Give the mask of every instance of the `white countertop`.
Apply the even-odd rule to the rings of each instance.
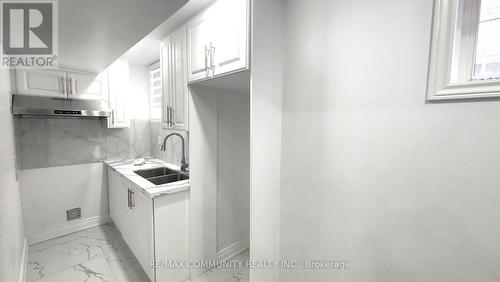
[[[134,160],[108,161],[103,162],[109,167],[118,173],[130,182],[139,188],[141,188],[146,195],[152,198],[162,195],[172,194],[188,190],[190,187],[189,180],[184,180],[173,183],[170,183],[162,185],[156,185],[136,174],[134,171],[147,169],[151,169],[159,167],[166,167],[170,169],[179,171],[180,167],[158,159],[146,159],[146,163],[138,166],[134,165]]]

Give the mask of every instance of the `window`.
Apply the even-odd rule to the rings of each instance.
[[[162,78],[160,65],[159,61],[151,65],[150,70],[150,106],[151,120],[157,120],[157,121],[161,120],[162,88]]]
[[[428,86],[428,100],[456,99],[490,97],[500,97],[500,0],[436,0]]]
[[[482,0],[478,29],[477,49],[475,55],[473,79],[477,80],[484,79],[500,79],[500,0]]]

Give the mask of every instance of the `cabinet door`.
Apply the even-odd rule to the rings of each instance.
[[[126,216],[128,212],[128,196],[127,192],[128,190],[126,186],[120,178],[120,177],[116,172],[111,169],[108,169],[108,177],[109,209],[109,213],[111,218],[116,226],[122,234],[126,232],[126,226],[125,224],[127,220]]]
[[[211,42],[212,38],[212,24],[211,20],[213,19],[210,14],[211,10],[210,6],[209,8],[197,16],[187,23],[188,65],[188,81],[191,82],[209,77],[210,74],[209,69],[209,57],[210,47],[213,42]]]
[[[172,114],[173,128],[180,130],[187,130],[188,128],[187,124],[188,118],[188,101],[187,96],[188,94],[186,62],[187,57],[186,34],[186,27],[183,26],[171,35],[171,65],[173,77],[171,81],[170,104],[173,110]]]
[[[162,128],[172,128],[171,118],[170,111],[171,104],[172,82],[173,78],[172,69],[172,60],[171,56],[172,54],[171,37],[169,36],[162,41],[161,55],[161,59],[162,87]]]
[[[70,83],[69,84],[70,86],[68,90],[68,97],[72,99],[78,99],[101,100],[107,100],[108,96],[108,89],[107,78],[105,73],[99,75],[88,73],[72,72],[68,72],[69,79]]]
[[[108,119],[108,128],[125,128],[130,127],[130,120],[127,112],[130,86],[129,85],[129,64],[127,60],[119,59],[109,67],[108,72],[109,94],[109,105],[112,111],[111,115]]]
[[[186,191],[157,197],[154,200],[154,217],[155,239],[155,255],[158,260],[167,259],[186,261],[189,259],[188,250],[188,245],[189,203],[189,192]],[[161,268],[156,271],[156,281],[188,281],[189,270],[185,268],[167,269],[169,268]]]
[[[187,65],[186,26],[183,26],[162,41],[162,56],[161,60],[163,88],[162,103],[163,115],[162,113],[163,127],[165,128],[181,130],[187,130],[188,112],[187,97],[188,93],[187,78]]]
[[[133,227],[130,238],[127,242],[131,250],[150,279],[154,282],[154,269],[151,268],[151,262],[154,258],[153,233],[153,210],[152,199],[146,196],[139,191],[132,188],[131,199],[133,204],[131,216],[131,220]]]
[[[213,8],[212,15],[214,22],[215,30],[219,31],[215,34],[211,62],[214,67],[214,76],[216,76],[248,68],[248,63],[249,23],[249,4],[248,0],[219,0]]]
[[[66,89],[66,72],[55,70],[31,70],[27,69],[25,70],[16,70],[16,83],[17,89],[16,94],[22,95],[41,96],[60,98],[67,98]]]

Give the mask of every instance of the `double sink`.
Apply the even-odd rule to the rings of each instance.
[[[164,167],[159,167],[157,168],[141,170],[133,171],[138,175],[152,183],[156,185],[162,185],[176,182],[189,179],[189,172],[181,172]]]

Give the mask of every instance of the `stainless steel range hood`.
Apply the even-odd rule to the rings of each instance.
[[[36,97],[20,95],[13,95],[12,104],[12,111],[14,115],[20,117],[25,116],[70,117],[93,118],[105,118],[111,116],[111,112],[106,101],[98,100],[88,100],[66,99],[43,97]]]

